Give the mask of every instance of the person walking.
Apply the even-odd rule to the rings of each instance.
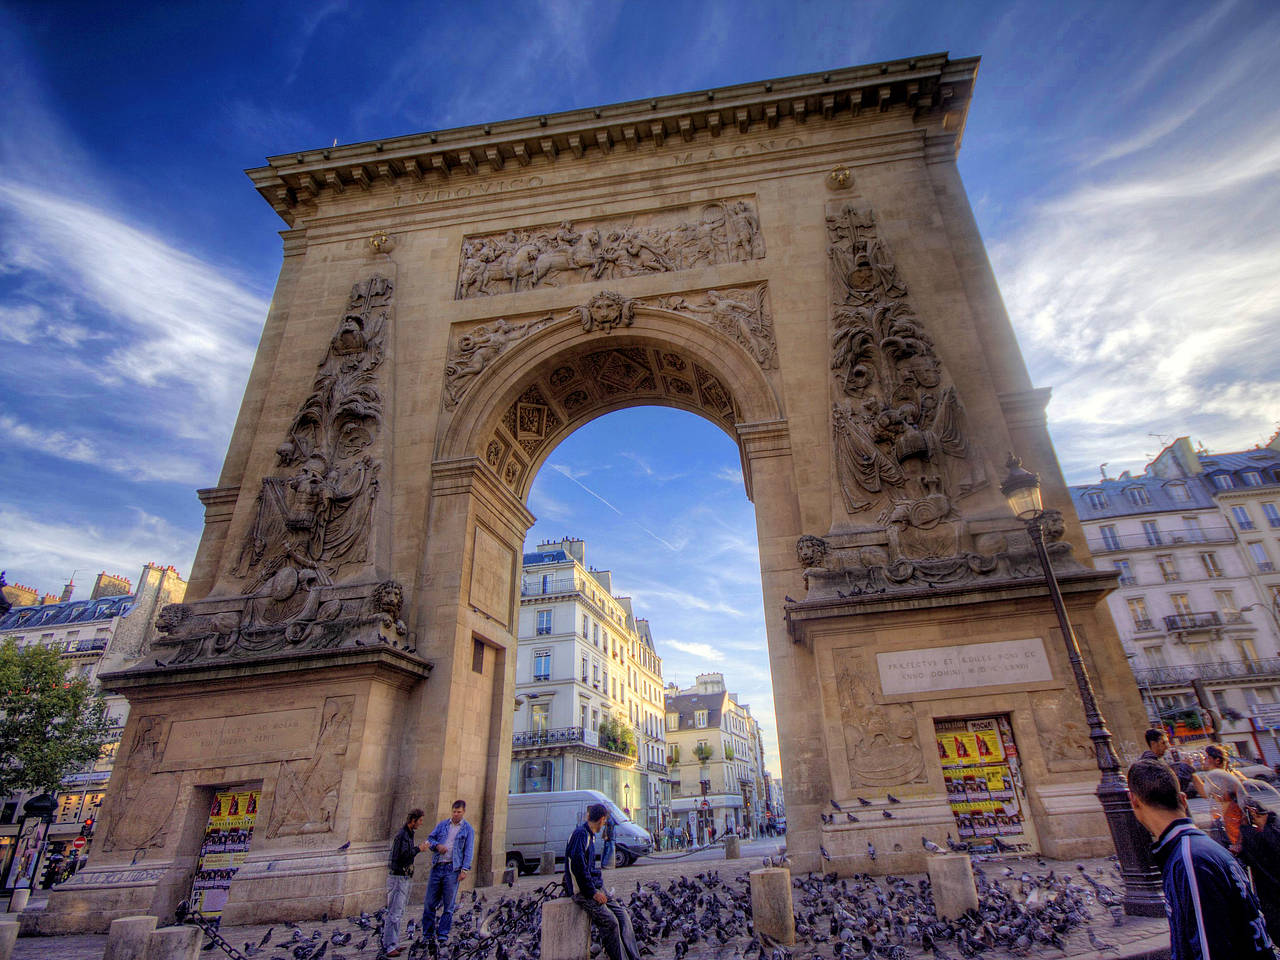
[[[593,803],[586,809],[586,821],[576,826],[566,846],[565,853],[564,887],[567,894],[587,913],[591,923],[596,929],[609,960],[639,960],[639,949],[636,943],[631,919],[626,907],[604,891],[601,871],[596,867],[595,852],[595,838],[605,826],[609,816],[607,809],[603,804]]]
[[[426,841],[416,845],[413,834],[425,816],[422,809],[415,808],[407,814],[405,824],[393,839],[388,863],[387,904],[383,920],[381,957],[397,957],[402,953],[398,945],[401,921],[413,872],[414,860],[418,853],[427,851],[428,845]]]
[[[443,820],[432,830],[427,839],[433,858],[425,895],[422,921],[421,938],[431,945],[433,941],[442,945],[447,941],[451,928],[458,886],[471,869],[474,846],[474,830],[465,819],[466,803],[460,799],[453,802],[450,818]]]
[[[1139,760],[1148,760],[1162,762],[1164,755],[1169,748],[1169,743],[1165,731],[1151,727],[1144,733],[1147,748],[1139,758]]]
[[[604,829],[601,858],[601,869],[610,869],[615,866],[616,850],[614,835],[614,819],[611,815],[607,817]]]
[[[1238,861],[1194,825],[1187,814],[1186,800],[1171,769],[1161,762],[1137,761],[1128,770],[1129,799],[1136,818],[1154,839],[1153,856],[1161,869],[1170,931],[1171,960],[1274,960],[1274,953],[1257,897]]]
[[[1275,813],[1267,810],[1251,799],[1244,807],[1245,817],[1241,829],[1241,851],[1238,858],[1249,869],[1267,925],[1268,932],[1274,936],[1280,935],[1280,827]]]

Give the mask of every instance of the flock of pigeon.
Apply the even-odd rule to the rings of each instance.
[[[1066,936],[1083,925],[1092,948],[1103,953],[1117,949],[1097,936],[1090,924],[1100,911],[1121,923],[1121,898],[1117,890],[1078,864],[1076,872],[1034,874],[987,863],[995,876],[975,864],[980,909],[951,922],[936,917],[928,878],[815,875],[792,878],[797,944],[786,948],[753,928],[749,881],[745,874],[722,877],[719,869],[664,881],[652,880],[622,894],[630,910],[641,955],[656,960],[683,960],[690,955],[718,960],[902,960],[918,956],[940,960],[1032,956],[1048,948],[1064,949]],[[561,894],[558,882],[519,895],[492,896],[474,891],[461,896],[449,945],[438,949],[416,940],[404,955],[432,960],[539,960],[540,904]],[[259,960],[353,960],[378,956],[382,911],[330,923],[327,919],[309,931],[300,926],[268,930],[258,943],[244,942],[242,956]],[[593,935],[592,958],[605,959]],[[785,865],[785,858],[765,860],[766,865]],[[406,935],[412,939],[415,925],[411,920]]]

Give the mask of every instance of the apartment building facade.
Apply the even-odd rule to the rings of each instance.
[[[656,650],[649,622],[636,616],[629,597],[613,595],[612,573],[587,567],[585,541],[569,538],[540,544],[523,558],[517,656],[516,699],[510,792],[516,793],[579,789],[599,789],[646,828],[656,832],[665,824],[670,808],[663,707],[662,661]]]
[[[1198,744],[1215,734],[1246,756],[1280,763],[1280,574],[1280,455],[1274,438],[1270,445],[1239,453],[1215,454],[1193,448],[1187,438],[1179,438],[1150,463],[1145,472],[1070,488],[1098,567],[1113,567],[1121,576],[1109,604],[1151,719],[1165,722],[1185,743]]]

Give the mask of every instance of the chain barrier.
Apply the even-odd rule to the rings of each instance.
[[[246,956],[222,937],[218,932],[218,925],[216,921],[206,917],[199,911],[190,906],[189,901],[182,901],[177,908],[175,918],[178,924],[190,923],[198,927],[210,941],[225,953],[232,960],[249,960]]]

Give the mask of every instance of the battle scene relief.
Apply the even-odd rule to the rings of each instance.
[[[462,243],[456,298],[461,299],[673,271],[764,258],[765,247],[754,199],[739,198],[601,220],[526,227],[467,237]]]

